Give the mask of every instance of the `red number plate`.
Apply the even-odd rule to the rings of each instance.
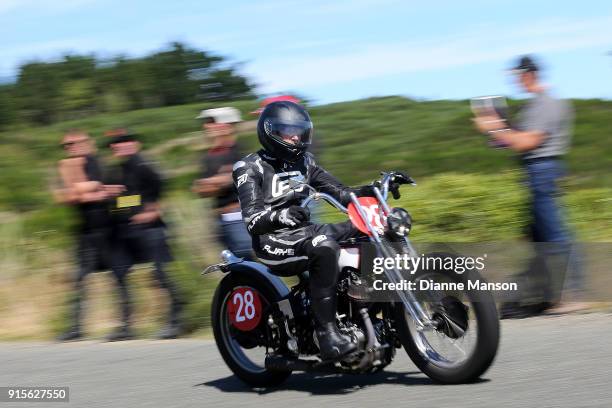
[[[359,197],[358,200],[361,205],[370,224],[377,230],[382,232],[386,223],[386,218],[380,209],[378,199],[371,197]],[[348,207],[348,214],[351,221],[355,227],[365,234],[371,235],[366,225],[362,219],[358,210],[353,203],[350,203]]]
[[[259,295],[255,289],[248,287],[237,287],[231,294],[228,300],[227,307],[230,323],[239,330],[244,331],[249,331],[257,327],[261,319],[262,313],[262,307]]]

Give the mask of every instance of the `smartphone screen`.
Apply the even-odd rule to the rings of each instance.
[[[507,102],[505,97],[501,96],[483,96],[470,99],[470,106],[472,111],[475,116],[481,116],[486,115],[495,114],[499,116],[504,119],[507,119]]]

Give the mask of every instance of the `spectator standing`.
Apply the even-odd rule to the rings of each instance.
[[[75,232],[77,246],[76,250],[77,270],[74,280],[74,292],[71,298],[70,315],[71,327],[57,338],[61,341],[77,340],[83,337],[81,321],[82,313],[82,306],[85,296],[84,281],[88,274],[109,269],[109,250],[110,246],[109,227],[109,220],[106,207],[107,200],[119,194],[124,189],[121,185],[102,185],[102,170],[92,141],[87,133],[79,130],[74,130],[63,135],[62,146],[66,153],[67,157],[58,163],[58,171],[61,179],[62,187],[54,191],[56,199],[60,203],[74,207],[77,211],[79,220]]]
[[[108,144],[116,163],[107,171],[107,176],[113,183],[125,186],[124,190],[110,206],[110,214],[113,225],[113,270],[119,287],[122,325],[109,336],[108,341],[128,340],[134,336],[131,330],[131,302],[127,282],[127,275],[133,265],[142,262],[154,262],[154,280],[168,294],[170,302],[167,325],[158,333],[158,338],[163,339],[175,338],[181,334],[180,315],[183,305],[176,287],[166,272],[165,267],[172,259],[166,236],[166,225],[163,220],[160,203],[163,187],[160,175],[140,154],[141,145],[136,135],[124,129],[116,129],[106,133],[111,138]]]
[[[540,69],[532,56],[522,56],[512,71],[516,76],[521,89],[533,95],[520,112],[517,120],[511,124],[493,111],[489,111],[476,117],[474,121],[478,130],[491,136],[496,145],[504,146],[517,152],[526,174],[527,183],[531,197],[531,209],[532,219],[531,234],[534,242],[544,244],[536,245],[536,255],[525,278],[531,283],[530,291],[538,296],[540,301],[527,305],[519,301],[506,303],[502,309],[502,317],[522,317],[526,315],[539,313],[552,306],[559,312],[568,312],[584,308],[585,304],[577,302],[560,303],[559,292],[554,285],[563,284],[566,270],[570,267],[570,285],[574,291],[579,291],[582,285],[579,266],[571,256],[570,234],[560,207],[558,181],[565,173],[563,157],[569,150],[573,120],[573,109],[567,101],[555,98],[542,83]]]
[[[232,177],[233,164],[242,158],[236,136],[236,126],[241,120],[240,112],[232,107],[222,107],[204,110],[195,118],[202,121],[202,126],[205,136],[210,143],[210,147],[204,155],[201,162],[202,167],[201,178],[197,179],[193,184],[192,190],[202,197],[213,197],[213,207],[217,221],[217,234],[224,246],[233,252],[236,256],[248,259],[253,259],[251,238],[243,222],[238,199]]]

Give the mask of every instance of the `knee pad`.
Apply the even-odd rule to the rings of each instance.
[[[339,277],[338,260],[340,248],[336,241],[330,240],[325,240],[314,243],[309,258],[309,268],[311,283],[311,289],[316,292],[321,296],[329,296],[335,292],[335,286]]]
[[[340,251],[340,246],[334,241],[330,240],[328,241],[324,241],[313,247],[309,255],[309,269],[312,269],[313,265],[316,269],[320,264],[324,269],[329,269],[333,268],[337,269],[337,265]]]
[[[336,258],[339,256],[340,247],[337,242],[331,239],[327,239],[324,235],[319,235],[311,240],[312,250],[312,254],[316,256],[325,257],[332,256]],[[319,237],[323,237],[322,239],[318,239]]]

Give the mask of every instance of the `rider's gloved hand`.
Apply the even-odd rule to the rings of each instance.
[[[359,197],[376,197],[375,193],[374,192],[374,187],[379,187],[380,189],[380,183],[375,182],[370,185],[367,185],[359,187],[354,189],[355,194]]]
[[[402,172],[394,172],[391,177],[389,183],[389,190],[392,194],[393,198],[397,200],[401,197],[399,190],[400,186],[404,184],[414,184],[414,180],[409,176]]]
[[[392,195],[394,199],[399,199],[401,196],[399,192],[399,187],[403,184],[414,184],[414,180],[409,176],[402,172],[392,172],[391,177],[389,181],[389,191]],[[382,186],[380,181],[375,181],[370,185],[359,187],[356,191],[357,196],[362,197],[376,197],[374,191],[374,187],[376,187],[380,190],[382,190]]]
[[[295,227],[300,225],[308,221],[310,217],[310,213],[309,209],[295,205],[288,208],[281,210],[277,215],[277,221],[281,224],[290,227]]]
[[[409,176],[402,172],[393,172],[389,181],[388,187],[394,199],[398,200],[401,196],[399,190],[400,186],[404,184],[414,184],[414,180]],[[382,190],[382,186],[380,181],[375,181],[371,186],[367,186],[372,190],[371,196],[375,196],[373,192],[373,187],[376,187]],[[370,196],[368,193],[364,196]]]

